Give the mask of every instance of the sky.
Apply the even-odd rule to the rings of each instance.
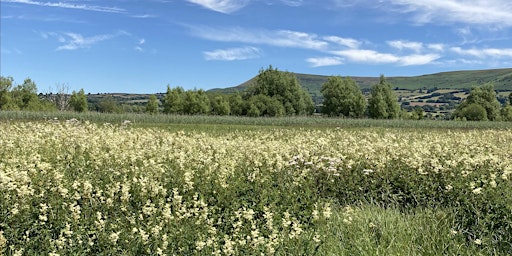
[[[207,89],[232,87],[243,83],[271,65],[279,70],[309,74],[351,76],[412,76],[459,70],[512,68],[512,1],[508,0],[181,0],[0,0],[0,44],[1,48],[0,69],[1,76],[14,78],[15,84],[21,84],[25,78],[31,78],[42,93],[55,92],[61,87],[71,91],[84,89],[86,93],[152,93],[165,92],[168,85],[172,87],[180,86],[186,89]]]

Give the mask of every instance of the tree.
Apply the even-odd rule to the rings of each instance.
[[[272,116],[270,117],[284,116],[285,112],[285,109],[281,102],[275,98],[261,94],[253,96],[248,100],[249,104],[248,115],[251,116]],[[257,110],[256,112],[254,106]]]
[[[510,93],[508,99],[509,97],[509,104],[512,105],[512,92]]]
[[[473,103],[468,105],[461,110],[461,115],[465,120],[472,121],[483,121],[488,120],[486,109],[482,106],[479,104]]]
[[[211,111],[210,101],[204,90],[200,89],[201,90],[189,90],[185,92],[183,111],[186,114],[194,115],[199,114],[209,114]]]
[[[355,82],[355,81],[348,77],[344,79],[339,76],[331,76],[322,86],[321,92],[322,92],[324,99],[322,110],[323,113],[332,116],[337,116],[342,115],[342,116],[355,118],[363,116],[366,108],[366,101],[360,89]]]
[[[368,101],[368,113],[371,118],[384,119],[390,119],[399,118],[400,108],[397,97],[393,92],[391,84],[388,83],[383,75],[381,75],[379,83],[373,86],[372,88],[370,97]]]
[[[504,121],[512,121],[512,105],[511,105],[507,103],[507,104],[504,105],[501,110],[501,119]]]
[[[158,111],[158,100],[156,96],[157,95],[151,94],[153,95],[150,95],[148,102],[146,106],[146,112],[150,113],[151,114],[156,114]]]
[[[169,85],[167,87],[167,91],[164,97],[163,101],[163,105],[164,109],[163,112],[167,114],[183,114],[184,112],[185,98],[185,92],[183,88],[179,86],[171,89]]]
[[[99,112],[108,113],[122,113],[123,111],[123,109],[119,105],[117,101],[115,101],[111,95],[107,95],[106,97],[99,102],[98,106],[98,110]]]
[[[12,97],[15,103],[20,109],[27,110],[40,110],[40,101],[37,94],[37,87],[34,81],[29,78],[24,80],[23,84],[15,87],[11,92]]]
[[[282,104],[285,109],[285,113],[288,115],[300,115],[311,114],[314,110],[314,104],[309,94],[304,91],[297,79],[292,73],[286,72],[282,72],[270,66],[265,70],[261,69],[257,77],[255,84],[250,87],[248,91],[248,98],[261,94],[275,99]]]
[[[67,110],[70,105],[69,85],[67,84],[63,84],[59,83],[58,85],[57,83],[57,92],[55,95],[51,95],[51,99],[55,104],[58,110],[62,111]]]
[[[486,115],[486,119],[481,120],[489,120],[493,121],[498,119],[500,115],[500,104],[496,97],[496,93],[494,89],[494,85],[491,83],[487,83],[480,87],[475,87],[471,89],[471,91],[466,100],[463,101],[457,108],[454,113],[454,117],[462,118],[466,117],[467,120],[471,120],[464,114],[472,113],[464,110],[466,108],[473,104],[479,105],[485,109]],[[472,106],[472,110],[476,109]]]
[[[87,98],[83,89],[82,88],[79,92],[73,91],[69,100],[69,104],[73,109],[74,111],[81,112],[85,112],[89,109],[88,108]]]
[[[11,95],[11,90],[14,79],[11,77],[6,77],[0,76],[0,110],[15,110],[20,108],[14,103],[14,102]]]
[[[242,96],[240,95],[241,94],[237,92],[235,93],[230,95],[229,98],[230,114],[233,115],[238,116],[243,115],[244,111],[245,101],[244,103]]]
[[[229,115],[230,113],[230,104],[229,100],[225,97],[221,95],[215,95],[211,101],[212,113],[216,115]]]

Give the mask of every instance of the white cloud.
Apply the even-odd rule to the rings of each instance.
[[[268,30],[254,30],[239,28],[223,28],[201,27],[192,27],[192,33],[196,36],[209,40],[225,42],[237,42],[255,44],[262,44],[283,47],[288,47],[308,49],[322,50],[327,48],[329,44],[327,42],[318,39],[317,35],[301,32],[286,30],[276,30],[272,31]]]
[[[423,54],[425,55],[419,54],[414,54],[416,55],[411,55],[403,56],[399,57],[399,61],[398,64],[404,66],[424,65],[429,64],[436,60],[440,58],[442,56],[435,54]]]
[[[401,12],[412,13],[415,15],[415,21],[421,24],[425,23],[446,22],[457,22],[471,24],[493,25],[502,26],[512,26],[512,6],[509,0],[388,0],[393,4],[403,7]]]
[[[412,50],[413,51],[418,52],[422,51],[423,47],[423,43],[417,42],[404,41],[398,40],[394,40],[396,41],[387,41],[387,44],[394,48],[401,50],[406,49]]]
[[[339,45],[345,46],[349,48],[359,48],[359,47],[361,44],[361,42],[355,39],[349,38],[344,38],[336,36],[327,36],[323,38],[323,39],[330,42],[335,43]]]
[[[350,50],[333,51],[332,53],[336,55],[344,57],[351,61],[360,63],[373,64],[395,64],[403,66],[422,65],[429,64],[436,60],[442,56],[435,54],[415,54],[411,55],[399,56],[393,54],[385,53],[381,53],[373,50],[355,49],[348,49]]]
[[[383,63],[394,63],[399,62],[400,58],[392,54],[382,53],[372,50],[356,49],[348,49],[350,50],[333,51],[332,53],[336,55],[344,57],[350,60],[355,62],[366,63],[378,64]]]
[[[343,64],[343,59],[339,57],[334,56],[332,57],[327,57],[309,58],[305,60],[310,63],[312,67],[316,67],[331,66],[339,65]]]
[[[460,47],[452,47],[451,50],[456,53],[461,55],[472,56],[483,59],[486,58],[512,58],[512,48],[506,48],[502,49],[494,48],[488,48],[478,49],[474,48],[470,49],[463,49]]]
[[[7,2],[25,4],[41,6],[50,7],[64,8],[71,9],[78,9],[82,10],[102,12],[117,13],[124,13],[125,11],[124,9],[116,7],[109,7],[93,5],[81,4],[76,4],[61,2],[43,2],[28,0],[2,0],[2,2]]]
[[[237,48],[223,49],[216,49],[218,50],[204,52],[204,56],[206,60],[216,60],[227,61],[242,60],[258,58],[261,51],[255,47],[251,47],[246,47]]]
[[[120,31],[112,34],[94,35],[96,36],[84,37],[83,35],[76,33],[63,33],[63,34],[52,32],[48,33],[42,32],[40,34],[44,39],[53,38],[57,39],[58,42],[63,44],[57,48],[58,51],[63,50],[74,50],[78,49],[89,48],[94,45],[100,42],[112,39],[116,37],[129,35],[130,34],[124,31]]]
[[[248,0],[187,0],[188,2],[196,4],[208,9],[218,12],[228,14],[236,11],[246,6],[249,2]]]
[[[432,50],[439,51],[444,51],[445,45],[443,44],[428,44],[427,47],[428,48]]]

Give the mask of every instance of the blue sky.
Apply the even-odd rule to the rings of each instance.
[[[82,88],[89,93],[108,92],[146,93],[164,92],[167,85],[201,89],[223,88],[237,85],[257,75],[259,70],[270,65],[279,69],[300,73],[351,76],[410,76],[457,70],[504,68],[512,68],[512,1],[506,0],[251,0],[0,0],[1,14],[1,61],[0,71],[2,76],[12,76],[18,84],[28,77],[35,81],[40,92],[51,92],[64,85],[71,91]]]

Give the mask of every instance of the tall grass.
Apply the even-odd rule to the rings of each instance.
[[[336,127],[357,128],[368,127],[401,128],[462,129],[512,129],[512,122],[495,122],[487,121],[475,122],[465,121],[415,120],[385,120],[363,119],[353,119],[333,118],[318,116],[265,117],[260,117],[256,118],[239,116],[214,116],[192,115],[169,115],[159,114],[155,115],[131,113],[119,114],[91,112],[80,113],[74,112],[40,112],[18,111],[0,111],[0,121],[19,120],[31,121],[50,120],[54,119],[63,120],[76,119],[82,121],[88,121],[96,123],[107,123],[118,124],[128,120],[134,125],[143,127],[150,126],[158,126],[188,124],[243,126],[265,126],[314,127],[323,128]]]

